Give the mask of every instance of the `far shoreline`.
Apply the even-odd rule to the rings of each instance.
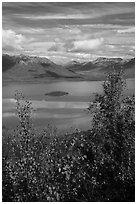
[[[90,81],[88,82],[93,81],[103,81],[103,78],[102,80],[100,79],[101,80],[97,79],[73,79],[75,78],[71,79],[67,79],[61,78],[63,79],[53,79],[37,80],[22,80],[24,79],[18,80],[2,80],[2,85],[5,86],[11,84],[19,84],[17,83],[23,84],[27,83],[28,84],[48,84],[52,83],[65,82],[77,82]]]
[[[8,80],[2,79],[2,86],[14,85],[21,84],[49,84],[53,83],[68,82],[85,82],[104,81],[105,79],[106,78],[99,79],[95,78],[97,79],[75,79],[77,78],[69,79],[64,78],[60,79],[55,79],[51,78],[53,79],[37,80],[23,80],[25,79],[17,80]],[[126,78],[126,80],[135,80],[135,78]]]

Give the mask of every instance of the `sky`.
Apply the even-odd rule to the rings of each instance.
[[[16,54],[21,54],[43,56],[47,57],[55,62],[59,64],[67,63],[73,60],[82,61],[93,60],[99,57],[114,57],[131,58],[135,56],[135,3],[131,2],[2,2],[2,49],[3,53]]]

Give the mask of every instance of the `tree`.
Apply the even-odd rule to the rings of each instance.
[[[98,170],[97,180],[101,182],[102,187],[107,188],[110,193],[109,200],[114,201],[134,201],[134,175],[135,171],[134,158],[134,149],[135,141],[134,143],[135,131],[135,121],[134,117],[135,107],[135,100],[134,96],[130,97],[123,97],[122,92],[125,85],[125,82],[123,78],[123,71],[115,71],[108,74],[106,80],[103,85],[104,92],[101,96],[97,94],[94,101],[90,104],[89,109],[90,113],[93,114],[92,129],[92,141],[94,145],[94,150],[95,152]],[[116,195],[117,190],[120,192]],[[112,192],[108,189],[111,188]],[[113,188],[115,189],[113,193]]]

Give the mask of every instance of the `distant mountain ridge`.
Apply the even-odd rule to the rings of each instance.
[[[3,54],[2,57],[2,65],[3,79],[9,79],[13,80],[20,79],[26,79],[30,80],[37,79],[62,79],[60,78],[69,79],[90,80],[103,80],[104,78],[104,73],[110,71],[113,67],[118,70],[122,67],[124,70],[127,78],[134,78],[135,76],[135,58],[124,60],[126,59],[118,58],[110,58],[100,57],[92,61],[84,62],[71,61],[71,62],[63,66],[64,65],[58,65],[47,58],[46,57],[42,57],[23,55],[18,55],[12,56],[7,54]]]
[[[50,65],[55,66],[56,64],[49,60],[49,59],[41,57],[30,56],[21,54],[22,55],[18,55],[12,56],[7,54],[3,54],[2,57],[2,65],[3,71],[7,71],[6,70],[11,68],[12,67],[16,64],[17,66],[17,64],[20,65],[18,64],[23,65],[23,64],[25,65],[36,64],[40,64],[42,63],[48,66]]]
[[[76,61],[69,63],[65,68],[71,71],[75,71],[77,73],[85,74],[88,79],[89,77],[90,79],[91,75],[98,79],[102,76],[103,78],[103,74],[110,71],[114,68],[117,70],[121,69],[121,67],[124,71],[127,78],[134,78],[135,76],[135,58],[130,59],[114,58],[110,58],[100,57],[95,60],[87,62],[81,63],[80,62],[76,63]]]
[[[35,79],[54,78],[75,78],[79,77],[77,73],[76,75],[74,72],[63,68],[63,66],[59,65],[56,64],[47,58],[45,57],[29,56],[25,55],[21,55],[11,56],[6,54],[2,56],[2,62],[3,80],[4,78],[11,79],[24,79],[24,81],[27,77],[28,81],[30,79]]]
[[[83,69],[87,70],[90,69],[88,70],[99,67],[103,66],[101,67],[115,66],[119,65],[120,66],[125,66],[126,64],[129,65],[135,65],[135,58],[124,60],[126,59],[118,58],[110,58],[100,57],[92,61],[84,62],[80,63],[80,62],[73,61],[65,66],[69,69],[73,68],[71,69],[75,68],[73,69],[85,70]]]

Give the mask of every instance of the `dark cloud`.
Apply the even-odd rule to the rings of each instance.
[[[127,25],[134,24],[135,17],[134,4],[134,3],[98,3],[92,2],[94,3],[88,3],[80,2],[82,3],[63,2],[65,3],[60,2],[54,3],[55,2],[50,3],[46,3],[42,2],[41,3],[35,2],[17,2],[19,3],[11,2],[5,2],[1,5],[3,5],[3,17],[7,17],[7,24],[10,24],[10,21],[14,21],[19,27],[19,25],[28,26],[34,26],[38,27],[43,26],[43,24],[50,27],[60,25],[77,25],[75,24],[81,25],[86,23],[87,24],[94,24],[101,23],[105,24],[109,23],[113,24]],[[40,19],[36,17],[42,16],[44,15],[49,16],[47,15],[54,16],[50,19],[51,18],[45,19]],[[57,14],[64,15],[64,18],[61,19],[56,16]],[[84,18],[76,18],[75,15],[80,16],[81,14]],[[74,15],[74,17],[68,19],[67,16],[70,15]],[[30,19],[26,18],[28,16],[32,16]],[[33,15],[35,17],[33,20]]]

